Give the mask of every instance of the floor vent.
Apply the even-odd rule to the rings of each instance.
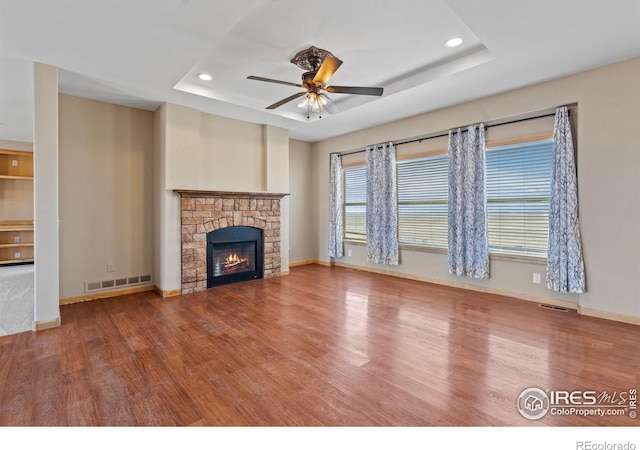
[[[568,312],[568,308],[553,305],[543,304],[538,304],[538,306],[542,308],[547,309],[564,312]]]
[[[152,277],[149,273],[145,275],[139,275],[99,281],[85,281],[85,293],[90,293],[102,291],[106,291],[116,289],[120,289],[133,286],[150,284],[152,281]]]

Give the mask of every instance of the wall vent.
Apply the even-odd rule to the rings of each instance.
[[[568,310],[568,308],[563,307],[559,306],[544,304],[538,304],[539,307],[546,309],[554,310],[563,312],[567,312]]]
[[[89,283],[86,283],[85,289],[85,293],[87,291],[91,291],[101,289],[101,282],[93,282]]]
[[[144,275],[138,275],[114,279],[111,279],[99,281],[85,281],[85,293],[90,293],[124,288],[139,285],[146,285],[152,283],[152,274],[146,274]]]

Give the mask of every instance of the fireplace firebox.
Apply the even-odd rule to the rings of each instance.
[[[263,245],[263,229],[247,226],[233,226],[210,231],[207,235],[207,288],[244,281],[263,278],[263,262],[264,258]]]

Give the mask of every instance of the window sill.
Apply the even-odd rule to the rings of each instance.
[[[489,253],[490,260],[494,260],[507,261],[540,265],[547,265],[547,258],[513,255],[494,253]],[[447,255],[447,250],[443,248],[439,248],[404,244],[399,245],[400,250],[441,254]],[[350,239],[345,239],[343,242],[350,245],[366,246],[366,241]]]

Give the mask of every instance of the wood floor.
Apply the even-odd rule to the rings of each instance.
[[[151,292],[70,305],[61,307],[62,327],[0,337],[0,426],[17,426],[441,426],[639,425],[630,415],[594,417],[548,415],[538,420],[527,420],[518,413],[515,401],[523,389],[530,387],[553,390],[586,390],[619,392],[638,387],[640,368],[640,327],[540,308],[534,303],[346,269],[311,265],[292,268],[290,276],[215,288],[200,293],[164,299]]]

